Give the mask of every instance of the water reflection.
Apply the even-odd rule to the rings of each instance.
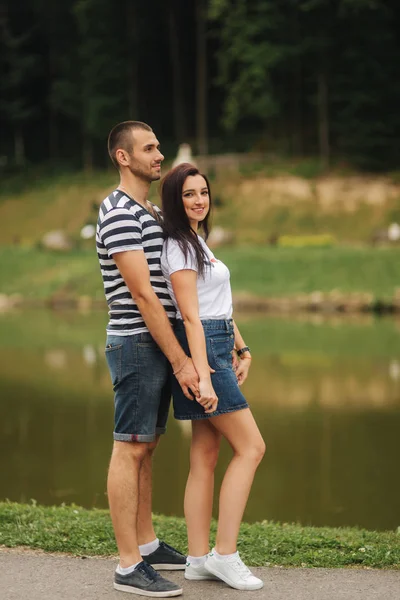
[[[239,323],[254,355],[252,374],[244,389],[267,443],[267,454],[258,472],[245,516],[248,521],[267,519],[318,525],[358,525],[370,528],[393,529],[399,525],[400,485],[398,478],[400,407],[400,351],[398,322],[389,320],[339,321],[334,322],[274,319],[243,319]],[[43,311],[0,316],[0,462],[1,468],[0,497],[22,502],[33,498],[42,503],[74,502],[86,506],[106,507],[105,478],[112,442],[112,396],[103,352],[104,336],[104,314],[51,313]],[[158,512],[181,515],[191,428],[172,419],[155,462],[154,509]],[[224,445],[217,477],[219,482],[230,455],[230,449]]]

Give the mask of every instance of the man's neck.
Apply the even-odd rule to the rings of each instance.
[[[137,177],[129,177],[121,175],[120,182],[118,189],[126,193],[133,199],[144,207],[146,204],[150,186],[150,182],[147,182]]]

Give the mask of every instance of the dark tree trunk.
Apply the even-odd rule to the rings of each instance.
[[[138,120],[139,107],[138,86],[139,88],[138,79],[139,75],[138,70],[138,62],[136,54],[137,24],[135,12],[135,7],[133,1],[127,1],[127,43],[128,55],[126,63],[127,67],[127,84],[128,106],[128,115],[130,120]]]
[[[324,168],[329,167],[330,161],[330,146],[329,123],[328,94],[328,83],[326,70],[322,68],[318,71],[317,78],[317,94],[318,116],[318,127],[319,147],[319,151],[321,162]]]
[[[59,157],[59,134],[57,120],[57,114],[54,109],[50,108],[49,111],[49,145],[50,159],[53,161],[58,161]]]
[[[88,131],[84,130],[83,134],[82,155],[84,171],[87,173],[91,173],[93,170],[93,145],[91,137]]]
[[[180,143],[187,141],[187,133],[185,107],[182,85],[182,73],[179,46],[178,30],[176,20],[175,2],[172,0],[169,5],[169,42],[172,72],[173,104],[174,126],[174,135],[177,142]]]
[[[56,162],[59,158],[59,134],[57,118],[57,111],[54,107],[51,100],[49,104],[48,124],[49,146],[50,159]],[[49,38],[48,61],[48,73],[49,81],[51,82],[55,81],[57,69],[56,67],[57,59],[57,55],[56,44],[52,35],[50,35]],[[51,22],[48,26],[51,28]]]
[[[197,152],[202,155],[206,155],[208,151],[207,122],[207,54],[206,31],[206,6],[204,0],[196,0],[196,38],[197,60],[196,113]]]
[[[16,126],[14,133],[14,152],[15,164],[18,166],[24,166],[25,162],[25,146],[22,128],[21,126]]]
[[[291,116],[290,120],[291,124],[291,149],[294,155],[300,155],[304,152],[303,135],[303,108],[302,104],[303,98],[303,85],[302,76],[303,68],[301,56],[298,55],[293,58],[293,67],[291,73],[290,97],[291,109],[290,108]],[[301,42],[301,35],[299,25],[299,19],[298,10],[293,7],[290,18],[290,28],[293,45],[297,48]]]

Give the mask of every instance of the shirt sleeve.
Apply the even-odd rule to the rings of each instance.
[[[99,231],[100,237],[110,257],[114,254],[132,250],[139,250],[143,249],[142,240],[142,231],[141,224],[138,218],[127,209],[122,207],[116,207],[109,211],[105,216],[100,226]]]
[[[198,271],[196,258],[193,250],[189,248],[186,260],[182,250],[176,240],[169,238],[164,245],[165,260],[163,261],[166,269],[169,275],[181,270],[189,270]]]

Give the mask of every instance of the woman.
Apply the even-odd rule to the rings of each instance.
[[[246,401],[239,388],[247,376],[251,361],[251,354],[232,318],[232,300],[229,271],[223,263],[217,260],[197,232],[202,229],[207,240],[211,201],[208,179],[192,165],[184,163],[169,172],[162,183],[162,207],[164,222],[165,240],[161,263],[170,294],[177,309],[176,335],[187,354],[191,356],[199,377],[199,395],[191,401],[184,396],[174,377],[173,388],[174,415],[177,419],[192,420],[192,439],[190,455],[190,470],[185,492],[184,507],[187,524],[189,551],[185,577],[192,580],[221,579],[236,589],[251,590],[262,588],[263,582],[254,576],[241,560],[237,551],[237,540],[241,521],[256,469],[265,452],[264,442]],[[213,503],[214,473],[222,436],[227,439],[234,453],[223,480],[220,493],[218,527],[215,547],[209,554],[209,534]],[[235,348],[238,355],[236,373],[232,364],[232,353]]]

